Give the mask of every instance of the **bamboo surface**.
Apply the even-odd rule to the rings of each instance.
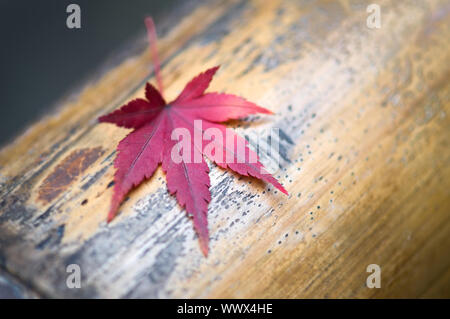
[[[263,116],[230,123],[240,134],[254,132],[262,136],[272,128],[280,128],[281,167],[275,174],[290,193],[289,198],[255,179],[243,178],[210,164],[212,201],[209,206],[210,254],[207,259],[201,254],[191,221],[166,189],[165,178],[160,167],[153,177],[134,190],[121,208],[121,213],[110,225],[105,222],[112,193],[113,165],[117,143],[130,131],[110,125],[97,123],[97,117],[117,108],[129,99],[143,96],[145,81],[155,82],[149,75],[150,55],[147,50],[134,54],[94,80],[0,151],[0,265],[3,272],[40,297],[261,298],[311,298],[450,297],[450,41],[450,6],[448,1],[380,1],[382,24],[380,30],[366,27],[368,1],[225,1],[203,2],[164,33],[159,42],[166,98],[174,97],[193,76],[215,65],[222,65],[208,90],[240,95],[275,112],[274,116]],[[82,273],[82,288],[68,289],[66,266],[78,263]],[[366,287],[367,267],[370,263],[381,266],[381,289]]]

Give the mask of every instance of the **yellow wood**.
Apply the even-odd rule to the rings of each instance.
[[[286,135],[282,142],[286,157],[276,175],[291,194],[287,197],[257,181],[211,166],[212,198],[208,216],[211,239],[209,258],[202,257],[191,222],[166,189],[164,175],[161,170],[131,193],[120,214],[109,226],[105,222],[112,191],[114,148],[129,131],[110,125],[96,123],[96,118],[118,107],[129,99],[143,95],[150,57],[148,52],[129,58],[37,123],[0,152],[0,265],[43,296],[98,297],[239,297],[286,298],[359,297],[450,297],[450,64],[450,7],[446,0],[416,1],[380,1],[382,22],[380,30],[366,27],[368,1],[261,1],[215,1],[199,7],[175,25],[159,42],[166,98],[172,99],[194,75],[214,65],[222,66],[208,90],[238,94],[275,112],[249,123],[232,122],[239,133],[255,132],[263,135],[271,128],[281,128]],[[66,284],[66,266],[72,263],[80,264],[84,279],[82,289],[67,289]],[[368,264],[378,264],[382,269],[380,290],[366,287]]]

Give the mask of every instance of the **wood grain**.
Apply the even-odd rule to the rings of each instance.
[[[247,121],[230,123],[242,134],[253,132],[265,137],[271,128],[280,128],[281,167],[275,174],[291,194],[287,197],[254,179],[243,178],[210,164],[212,200],[208,216],[211,238],[209,258],[202,257],[191,221],[167,192],[162,170],[131,193],[118,218],[108,226],[105,221],[112,192],[113,163],[117,142],[129,132],[111,125],[97,124],[96,118],[135,97],[142,96],[147,76],[150,57],[147,51],[130,58],[88,85],[81,93],[29,128],[27,132],[0,152],[0,266],[44,297],[170,297],[233,297],[308,298],[450,297],[450,64],[450,7],[447,1],[380,1],[383,25],[379,30],[366,27],[368,1],[262,1],[216,1],[204,3],[169,29],[159,42],[166,98],[174,97],[188,80],[205,69],[220,64],[221,68],[209,90],[239,94],[277,113],[273,116],[251,118]],[[82,269],[82,289],[66,288],[66,266],[77,263]],[[379,264],[382,270],[381,289],[366,288],[368,264]],[[267,155],[262,161],[267,164],[274,159]]]
[[[17,280],[6,273],[0,271],[0,299],[35,299],[39,296],[32,290],[30,288],[23,285]]]

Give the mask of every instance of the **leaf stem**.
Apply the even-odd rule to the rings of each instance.
[[[160,71],[160,61],[158,56],[157,43],[157,37],[156,30],[153,19],[150,17],[146,17],[145,20],[145,24],[147,29],[147,33],[149,42],[149,45],[151,52],[154,66],[154,70],[157,83],[159,92],[160,92],[161,96],[163,96],[163,86],[162,79]]]

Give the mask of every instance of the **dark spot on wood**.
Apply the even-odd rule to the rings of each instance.
[[[238,44],[233,50],[232,52],[234,56],[235,55],[238,54],[241,50],[241,49],[251,42],[251,38],[249,37],[247,38],[243,41]]]
[[[81,189],[85,191],[100,179],[108,169],[110,165],[106,165],[108,166],[105,166],[94,174],[86,183],[81,186]]]
[[[59,245],[64,235],[65,230],[65,226],[64,224],[59,226],[55,229],[51,231],[47,237],[36,245],[36,249],[42,250],[42,249]]]
[[[26,207],[24,204],[25,199],[20,196],[15,195],[11,195],[5,198],[0,204],[0,208],[2,212],[0,215],[0,224],[1,224],[7,221],[11,221],[21,223],[28,221],[32,217],[36,210]]]
[[[101,164],[104,164],[108,162],[112,162],[112,159],[115,154],[116,154],[116,150],[113,151],[113,152],[108,155],[102,160]]]
[[[46,211],[35,218],[33,222],[33,226],[37,227],[44,221],[49,217],[54,208],[54,205],[51,205]]]
[[[82,206],[83,204],[83,206],[87,204],[88,203],[88,199],[84,199],[81,203]]]
[[[6,258],[0,251],[0,266],[4,268],[5,268],[6,262]]]
[[[91,149],[87,148],[74,151],[64,159],[62,161],[45,179],[40,186],[38,199],[46,203],[50,202],[60,195],[64,191],[91,165],[105,152],[100,147]]]

